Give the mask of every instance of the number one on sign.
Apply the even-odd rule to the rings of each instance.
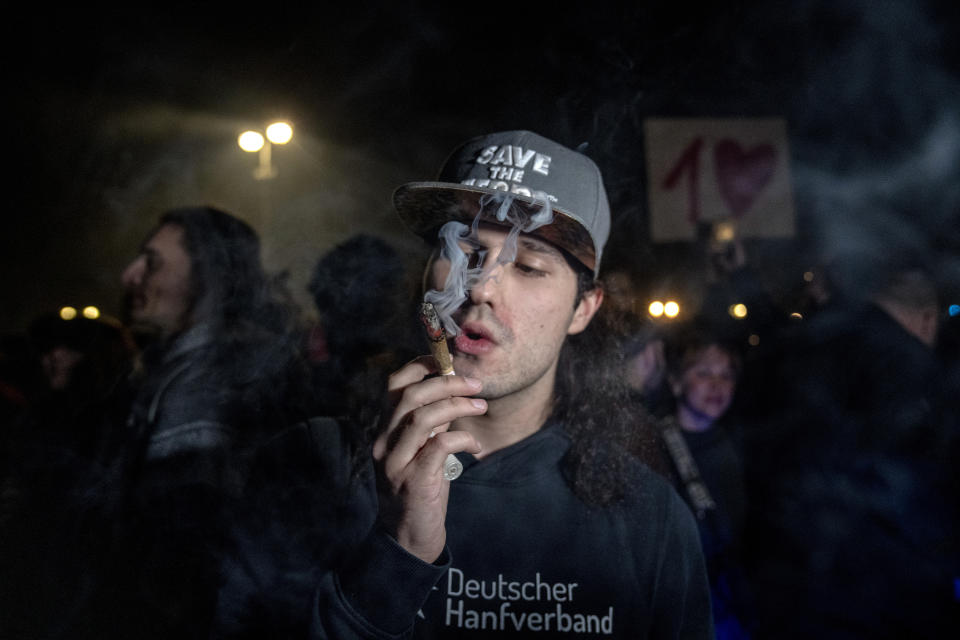
[[[703,137],[696,137],[680,155],[677,161],[667,174],[662,183],[664,189],[672,190],[686,173],[687,174],[688,204],[688,220],[692,223],[696,223],[700,218],[699,184],[700,175],[699,166],[700,153],[703,143]]]
[[[776,168],[776,152],[773,145],[764,143],[750,149],[745,149],[733,139],[722,139],[715,144],[713,150],[715,175],[720,198],[734,218],[740,218],[750,209],[756,199],[772,179]],[[685,175],[688,194],[688,220],[692,223],[698,223],[701,214],[700,191],[700,152],[705,141],[702,136],[695,138],[682,152],[662,182],[663,189],[672,190]]]

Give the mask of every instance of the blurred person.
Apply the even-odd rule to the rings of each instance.
[[[306,637],[312,599],[316,586],[315,567],[330,566],[342,544],[341,527],[355,518],[354,495],[342,496],[327,480],[351,458],[315,453],[326,441],[305,422],[280,425],[277,435],[258,445],[249,460],[249,481],[239,513],[234,513],[218,599],[214,637]],[[333,416],[346,427],[342,436],[354,448],[362,446],[367,433],[360,427],[377,419],[388,374],[418,354],[423,342],[421,326],[409,304],[412,288],[403,259],[388,241],[362,232],[333,247],[318,259],[308,286],[319,316],[308,337],[312,408],[318,415]]]
[[[697,518],[709,576],[717,638],[748,638],[751,623],[750,594],[743,573],[741,548],[746,514],[746,496],[742,458],[737,440],[723,420],[732,404],[742,364],[740,352],[708,328],[694,324],[677,331],[671,338],[668,353],[668,378],[675,404],[674,410],[661,422],[664,445],[672,462],[673,475],[678,491],[684,496]]]
[[[36,376],[36,382],[19,390],[21,408],[8,427],[8,452],[1,470],[6,473],[41,472],[88,472],[90,467],[107,464],[112,445],[116,442],[125,406],[125,381],[134,367],[136,352],[130,335],[117,320],[104,316],[94,320],[85,318],[61,319],[58,314],[50,313],[35,318],[28,330],[29,355],[20,363],[21,375]]]
[[[631,313],[620,321],[624,338],[624,376],[631,393],[641,406],[653,416],[663,416],[672,409],[673,405],[667,377],[665,346],[666,342],[662,331],[651,322]]]
[[[43,354],[41,358],[41,366],[49,387],[54,390],[63,390],[67,388],[70,382],[73,371],[84,359],[84,354],[68,346],[58,345]]]
[[[126,379],[134,370],[137,352],[130,332],[118,321],[105,315],[93,320],[81,316],[68,320],[62,319],[59,314],[51,313],[36,318],[30,327],[29,334],[45,381],[44,392],[33,401],[34,426],[50,434],[59,434],[62,444],[91,460],[105,453],[117,436],[117,412],[121,410]]]
[[[120,323],[103,315],[95,320],[79,317],[67,321],[52,313],[35,318],[27,331],[33,354],[32,362],[42,380],[17,418],[0,465],[0,484],[3,496],[0,506],[0,562],[4,577],[0,593],[0,626],[8,637],[38,637],[58,626],[68,593],[82,592],[101,557],[85,546],[104,531],[92,524],[96,489],[102,486],[123,422],[126,405],[126,380],[133,366],[135,351],[130,336]]]
[[[319,329],[324,334],[324,357],[313,365],[317,380],[317,403],[324,415],[341,416],[353,410],[353,406],[368,406],[373,399],[361,396],[366,390],[382,388],[388,374],[415,356],[422,342],[416,316],[407,306],[412,290],[406,266],[394,247],[381,238],[361,232],[334,247],[317,261],[308,288],[319,313]]]
[[[391,375],[388,385],[389,406],[378,429],[371,429],[372,447],[357,452],[357,475],[344,483],[359,512],[333,570],[322,573],[314,607],[313,637],[524,637],[586,633],[635,638],[704,638],[712,636],[708,589],[697,533],[688,509],[665,481],[626,452],[637,425],[619,367],[623,364],[612,332],[594,323],[604,295],[596,279],[611,220],[600,174],[590,159],[531,132],[490,133],[465,143],[450,156],[437,182],[405,184],[393,198],[402,219],[419,235],[436,243],[438,228],[458,234],[458,242],[438,245],[426,277],[436,292],[471,268],[478,277],[449,307],[459,330],[448,338],[456,374],[440,376],[434,357],[420,357]],[[444,462],[453,453],[463,466],[462,476],[450,482],[443,475]],[[339,445],[318,449],[342,462]],[[338,426],[327,421],[325,433],[335,443]]]
[[[302,418],[310,405],[308,375],[301,352],[302,338],[294,309],[281,282],[267,275],[261,266],[259,238],[253,229],[235,216],[210,207],[191,207],[165,211],[122,276],[129,321],[144,343],[142,374],[136,379],[127,422],[127,442],[122,456],[120,552],[127,561],[113,581],[128,587],[114,593],[129,615],[125,619],[138,626],[137,614],[150,621],[151,632],[159,637],[206,637],[212,624],[221,578],[221,561],[232,518],[251,481],[253,452],[284,426]]]
[[[260,243],[255,231],[240,219],[211,207],[172,209],[161,216],[158,226],[149,234],[138,255],[123,272],[126,306],[133,329],[150,337],[143,358],[144,371],[130,415],[130,425],[141,437],[145,465],[176,467],[181,456],[190,460],[181,479],[196,483],[204,473],[225,481],[222,454],[258,433],[264,417],[295,413],[301,396],[287,394],[296,389],[302,365],[295,311],[281,286],[264,272],[260,262]],[[177,481],[177,473],[167,479]]]
[[[934,350],[938,326],[938,293],[935,281],[923,261],[891,253],[870,264],[861,264],[860,297],[844,296],[791,335],[791,351],[778,363],[769,363],[763,401],[750,413],[752,424],[745,437],[750,513],[748,521],[749,563],[764,637],[868,637],[873,638],[946,637],[960,628],[954,581],[960,573],[958,546],[958,418],[955,399]]]

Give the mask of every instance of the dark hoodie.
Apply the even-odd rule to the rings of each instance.
[[[427,564],[407,553],[387,534],[372,527],[375,514],[367,514],[367,532],[338,569],[321,577],[312,636],[316,638],[554,637],[711,638],[713,634],[708,587],[697,531],[690,512],[671,487],[639,462],[633,469],[627,498],[609,507],[591,507],[573,495],[561,471],[561,461],[570,444],[560,427],[554,425],[480,460],[462,453],[463,474],[452,483],[447,518],[447,548],[435,564]]]

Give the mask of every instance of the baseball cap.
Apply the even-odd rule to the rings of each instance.
[[[481,219],[496,222],[496,206],[483,206],[492,197],[508,193],[514,196],[514,206],[532,216],[541,210],[544,196],[549,200],[554,214],[552,223],[530,232],[565,250],[597,275],[600,259],[610,231],[610,209],[599,168],[586,156],[530,131],[505,131],[477,137],[462,144],[450,155],[440,171],[437,181],[408,183],[399,187],[393,194],[394,205],[403,222],[415,233],[431,242],[436,240],[439,227],[453,219],[470,224],[481,213]]]

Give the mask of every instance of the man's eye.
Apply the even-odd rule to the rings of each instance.
[[[548,274],[544,271],[519,262],[514,263],[516,269],[523,274],[528,276],[535,277],[542,277]]]
[[[475,269],[481,266],[482,260],[482,256],[481,252],[477,251],[471,251],[466,253],[467,257],[467,265],[468,269]]]

